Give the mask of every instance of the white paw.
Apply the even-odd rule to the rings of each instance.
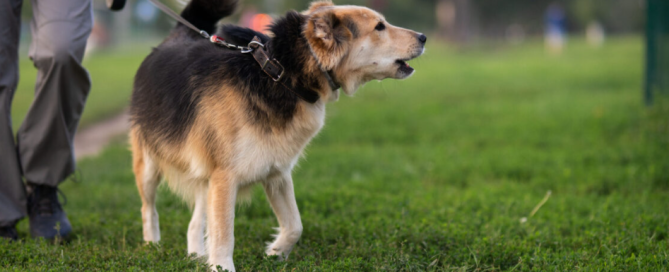
[[[301,227],[291,231],[280,232],[276,237],[276,240],[268,245],[265,253],[269,256],[278,256],[280,260],[286,260],[288,257],[294,246],[300,238],[302,231]]]
[[[283,261],[287,259],[289,255],[293,248],[294,244],[292,243],[282,243],[278,241],[274,241],[276,242],[269,244],[265,252],[268,256],[278,256],[278,259]]]
[[[189,240],[188,248],[188,252],[189,256],[194,256],[195,259],[200,258],[201,258],[207,255],[206,248],[206,246],[202,243],[190,243],[190,241]]]
[[[283,252],[280,248],[276,247],[272,247],[271,244],[266,251],[266,255],[271,256],[278,256],[278,259],[283,261],[284,260],[286,259],[288,254]]]
[[[215,263],[211,261],[209,262],[212,266],[212,271],[224,271],[235,272],[235,268],[231,258],[228,260],[226,260],[222,262]],[[220,268],[222,270],[217,270]]]

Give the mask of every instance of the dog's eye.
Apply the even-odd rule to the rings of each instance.
[[[384,30],[386,27],[384,23],[382,22],[380,22],[376,25],[375,30],[380,31]]]

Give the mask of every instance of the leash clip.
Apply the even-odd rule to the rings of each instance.
[[[255,49],[248,47],[244,47],[246,48],[242,48],[241,47],[240,52],[244,54],[253,52],[254,50]]]
[[[201,31],[200,29],[199,34],[202,36],[206,39],[209,39],[210,37],[210,36],[206,31],[202,30]]]

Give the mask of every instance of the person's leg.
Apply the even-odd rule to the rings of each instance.
[[[92,11],[91,0],[32,0],[34,14],[31,24],[33,39],[30,50],[30,56],[38,70],[35,92],[35,99],[17,135],[18,148],[24,176],[29,183],[55,187],[73,173],[75,166],[75,159],[73,149],[73,140],[90,88],[90,77],[81,64],[87,40],[92,28]]]
[[[22,218],[26,215],[26,198],[24,185],[21,179],[20,167],[16,151],[11,121],[11,104],[18,80],[18,47],[20,31],[21,0],[0,0],[0,38],[0,74],[0,228],[12,228],[0,234],[3,237],[16,236],[15,231],[12,232],[15,222]]]
[[[87,39],[92,30],[92,7],[91,0],[32,0],[33,16],[31,27],[33,39],[30,50],[30,56],[38,72],[35,90],[35,98],[24,121],[17,134],[17,142],[19,155],[24,177],[32,189],[28,201],[32,236],[52,238],[58,235],[64,236],[70,233],[71,227],[58,201],[56,186],[75,171],[75,158],[73,150],[73,140],[90,88],[90,79],[88,73],[81,65]]]

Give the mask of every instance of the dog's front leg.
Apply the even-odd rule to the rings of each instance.
[[[217,266],[221,266],[223,270],[235,271],[233,261],[235,204],[238,187],[234,179],[227,173],[219,169],[214,172],[210,179],[207,200],[207,222],[209,263],[215,271]]]
[[[207,190],[205,186],[204,188],[198,190],[195,195],[195,203],[192,218],[190,222],[187,234],[188,242],[188,254],[195,254],[198,258],[206,255],[205,239],[207,199]]]
[[[267,255],[277,255],[282,259],[287,259],[293,247],[300,237],[302,233],[302,226],[300,214],[296,203],[292,179],[290,173],[286,173],[274,179],[270,179],[264,184],[265,192],[277,218],[279,223],[279,232],[274,242],[268,245],[266,252]]]

